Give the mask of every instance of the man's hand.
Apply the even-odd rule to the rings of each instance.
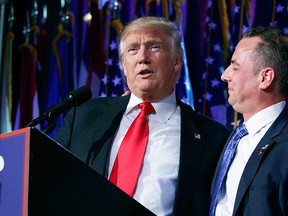
[[[126,96],[132,93],[130,92],[132,91],[126,91],[125,93],[120,96]]]

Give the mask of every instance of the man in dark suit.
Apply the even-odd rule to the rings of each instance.
[[[131,95],[113,98],[95,98],[72,110],[66,115],[64,124],[54,138],[78,157],[98,172],[109,179],[116,163],[122,163],[117,158],[122,147],[121,143],[130,126],[139,112],[138,104],[145,102],[151,103],[154,108],[153,112],[146,117],[149,124],[149,137],[135,191],[130,195],[136,200],[157,215],[208,215],[210,187],[216,165],[225,142],[228,137],[229,132],[226,127],[204,116],[198,114],[189,106],[183,103],[176,97],[175,88],[182,64],[181,36],[176,25],[162,18],[152,17],[145,17],[133,21],[125,27],[121,35],[119,49],[120,58]],[[135,160],[131,159],[131,167]],[[131,180],[127,176],[127,181]]]
[[[219,193],[215,197],[219,177],[224,163],[229,153],[225,150],[229,148],[229,138],[223,152],[216,170],[212,188],[212,199],[210,209],[210,215],[249,215],[258,216],[267,215],[271,216],[280,215],[288,215],[288,107],[284,97],[288,95],[288,39],[279,29],[267,27],[257,27],[247,31],[236,47],[230,65],[222,75],[222,80],[228,83],[229,102],[235,110],[243,115],[244,121],[248,134],[240,139],[233,161],[225,178]],[[215,200],[216,205],[213,204]]]

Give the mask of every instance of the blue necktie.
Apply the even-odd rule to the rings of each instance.
[[[215,214],[216,205],[217,205],[220,194],[220,192],[223,182],[226,177],[227,173],[235,155],[235,151],[237,147],[238,141],[243,137],[248,134],[248,132],[244,124],[242,124],[237,127],[227,147],[223,156],[222,161],[220,167],[218,171],[217,177],[214,188],[211,201],[209,214],[210,216],[214,216]]]

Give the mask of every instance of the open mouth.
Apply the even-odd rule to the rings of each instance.
[[[149,70],[143,70],[138,73],[141,75],[151,74],[153,72]]]

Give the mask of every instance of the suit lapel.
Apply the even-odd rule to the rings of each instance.
[[[271,148],[274,143],[274,141],[265,136],[261,140],[252,154],[246,165],[241,178],[238,188],[234,206],[234,211],[233,216],[236,212],[236,208],[237,210],[239,206],[244,195],[254,178],[261,164],[262,159],[263,157],[258,155],[260,154],[259,153],[262,148],[263,147],[267,145],[270,146],[267,148]]]
[[[202,122],[197,118],[195,112],[191,108],[184,104],[180,103],[181,113],[181,121],[180,154],[179,174],[178,178],[178,182],[176,190],[174,206],[173,211],[173,215],[182,215],[189,207],[192,198],[191,197],[194,193],[195,187],[198,180],[200,169],[202,165],[201,163],[203,155],[203,146],[206,135],[202,133],[197,130]]]
[[[102,123],[102,127],[99,128],[99,121],[95,123],[95,127],[94,125],[95,130],[105,130],[100,137],[95,134],[100,134],[95,131],[93,140],[94,140],[89,151],[90,155],[88,163],[99,173],[107,177],[107,162],[110,149],[113,139],[119,126],[124,112],[127,106],[130,96],[126,97],[114,98],[108,101],[109,105],[101,108],[106,110],[101,113],[105,113],[101,118]],[[109,125],[105,127],[108,123]]]
[[[244,170],[239,184],[236,198],[235,202],[233,215],[235,215],[246,192],[254,178],[261,164],[266,157],[265,156],[270,152],[274,145],[276,145],[275,138],[280,134],[284,127],[288,122],[288,106],[286,105],[284,109],[269,129],[256,147],[246,165]]]

